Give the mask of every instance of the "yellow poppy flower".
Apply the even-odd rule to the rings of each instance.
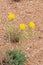
[[[26,27],[25,24],[20,24],[20,30],[25,30]]]
[[[9,13],[8,18],[11,20],[15,18],[15,15],[14,14],[10,14]]]
[[[34,22],[30,22],[29,25],[30,28],[35,28],[35,23]]]

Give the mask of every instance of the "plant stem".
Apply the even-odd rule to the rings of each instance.
[[[10,33],[9,35],[9,44],[10,42]]]

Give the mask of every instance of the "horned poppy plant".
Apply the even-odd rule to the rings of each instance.
[[[35,28],[35,23],[34,22],[30,22],[29,25],[30,28]]]
[[[25,30],[26,27],[25,24],[20,24],[20,30]]]
[[[10,20],[14,19],[15,18],[15,14],[9,14],[8,17]]]

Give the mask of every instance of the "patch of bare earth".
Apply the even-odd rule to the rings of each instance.
[[[16,15],[16,19],[14,21],[14,26],[21,24],[19,23],[24,23],[28,24],[30,20],[31,21],[34,21],[36,25],[36,26],[35,30],[39,33],[36,35],[34,35],[27,40],[22,40],[21,43],[21,47],[23,51],[26,55],[28,58],[26,64],[27,65],[43,65],[43,0],[20,0],[19,2],[15,2],[11,0],[0,0],[0,62],[2,58],[6,51],[6,50],[10,49],[17,48],[17,46],[14,42],[14,44],[8,43],[5,37],[6,29],[6,27],[5,27],[8,21],[8,18],[7,17],[9,13],[14,13]]]

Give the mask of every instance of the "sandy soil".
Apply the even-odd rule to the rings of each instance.
[[[8,18],[7,17],[9,13],[14,13],[16,15],[16,19],[15,20],[14,25],[19,25],[20,23],[24,23],[28,24],[30,21],[34,21],[36,25],[36,26],[35,30],[39,33],[36,35],[34,35],[27,40],[25,42],[24,39],[21,43],[21,48],[23,48],[23,52],[25,52],[25,53],[28,57],[26,64],[27,65],[43,65],[43,0],[21,0],[18,2],[14,2],[11,0],[0,0],[0,60],[2,58],[4,53],[5,53],[5,51],[12,48],[12,49],[16,47],[17,49],[17,46],[16,45],[10,44],[7,42],[5,37],[6,29],[5,27],[8,21]],[[26,44],[26,45],[25,46],[25,44]],[[12,47],[11,48],[11,46],[12,46]],[[25,48],[24,49],[24,47],[25,47]]]

